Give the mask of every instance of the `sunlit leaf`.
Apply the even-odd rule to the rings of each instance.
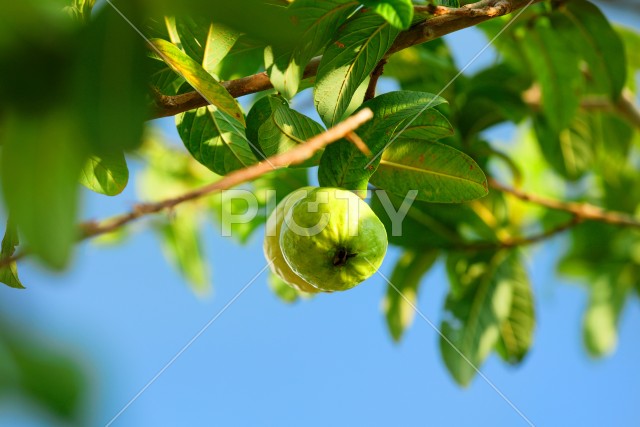
[[[412,0],[363,0],[363,4],[366,6],[371,7],[373,11],[385,18],[392,26],[403,30],[408,28],[412,22],[414,13]]]
[[[488,191],[486,177],[476,162],[467,155],[453,148],[441,143],[401,138],[397,140],[386,149],[377,170],[371,177],[371,183],[378,187],[389,191],[395,194],[403,196],[411,190],[418,190],[417,199],[432,202],[458,203],[475,199],[485,196]]]
[[[96,155],[91,155],[86,162],[80,174],[80,183],[93,191],[110,196],[116,195],[122,192],[128,183],[129,173],[124,153],[119,153]]]
[[[332,0],[297,0],[288,8],[288,12],[294,25],[300,29],[301,34],[297,44],[293,49],[282,52],[270,47],[265,52],[265,65],[271,81],[277,91],[287,99],[292,98],[298,91],[305,67],[309,62],[332,38],[335,30],[349,15],[358,5],[358,1]]]
[[[357,14],[348,20],[339,30],[333,41],[325,50],[318,71],[314,95],[315,104],[321,118],[327,126],[331,126],[340,121],[352,98],[357,89],[377,65],[400,32],[378,15],[371,12]]]
[[[245,134],[244,123],[236,119],[214,105],[203,107],[176,115],[176,125],[181,138],[186,147],[196,160],[217,174],[224,175],[232,171],[243,168],[258,162],[251,148],[251,144]]]
[[[447,260],[447,267],[451,288],[445,304],[445,315],[441,329],[443,335],[440,341],[440,347],[445,364],[455,380],[462,385],[469,384],[486,358],[496,345],[500,337],[500,327],[510,314],[513,300],[513,290],[519,282],[526,281],[526,275],[515,252],[500,251],[495,253],[481,253],[476,255],[464,254],[451,254]]]
[[[417,303],[417,296],[420,283],[427,271],[432,267],[436,260],[438,255],[436,251],[405,251],[398,261],[389,280],[392,285],[388,285],[386,296],[383,302],[383,309],[386,314],[387,324],[392,338],[396,341],[400,341],[406,329],[412,324],[415,314],[415,306]]]
[[[159,54],[168,65],[185,78],[188,83],[201,94],[214,106],[216,111],[223,113],[227,117],[226,121],[234,120],[240,124],[240,128],[244,131],[245,121],[244,116],[237,102],[222,85],[218,82],[200,65],[181,51],[174,45],[162,39],[153,39],[151,42]]]

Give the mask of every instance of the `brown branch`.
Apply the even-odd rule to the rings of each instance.
[[[386,57],[401,50],[439,38],[447,34],[473,26],[490,19],[510,13],[542,0],[483,0],[476,3],[470,4],[460,8],[465,13],[459,12],[431,17],[400,33],[387,53]],[[161,95],[155,98],[156,108],[151,118],[157,118],[175,115],[182,112],[208,105],[207,101],[197,92],[191,92],[174,96]],[[232,96],[238,97],[267,90],[273,87],[266,73],[262,72],[254,75],[222,83]],[[320,62],[320,57],[316,57],[305,68],[303,78],[315,76]]]
[[[377,83],[379,79],[383,73],[385,64],[387,63],[387,60],[383,58],[376,66],[371,74],[369,83],[366,90],[364,97],[364,101],[366,101],[374,98],[376,93]]]
[[[640,221],[632,216],[620,212],[606,211],[599,207],[585,203],[568,202],[547,198],[533,194],[517,189],[505,186],[492,179],[489,179],[489,184],[491,188],[511,195],[521,200],[542,206],[554,210],[563,211],[574,215],[582,221],[596,221],[619,226],[625,226],[635,228],[640,228]]]
[[[503,239],[497,242],[472,242],[454,247],[455,250],[470,251],[495,250],[503,249],[526,246],[541,242],[575,227],[575,226],[585,221],[576,215],[572,215],[571,220],[537,234],[523,237],[514,237],[506,239]]]
[[[193,201],[216,192],[228,189],[257,178],[271,171],[293,164],[299,164],[311,158],[315,153],[331,143],[343,138],[372,118],[373,114],[370,109],[365,108],[326,131],[310,139],[305,143],[298,146],[287,152],[270,157],[263,162],[230,173],[218,181],[212,183],[187,192],[179,196],[156,202],[136,204],[130,212],[100,221],[90,221],[80,224],[80,235],[79,240],[84,240],[114,231],[127,224],[146,215],[160,212],[174,207],[184,202]],[[24,256],[25,252],[0,260],[0,267],[6,266]]]
[[[640,130],[640,109],[634,104],[634,95],[629,91],[625,89],[618,100],[613,103],[610,98],[605,96],[591,96],[581,99],[579,107],[586,111],[600,111],[616,113],[634,127]],[[536,110],[542,109],[542,97],[539,85],[534,85],[522,94],[522,99],[527,105]]]

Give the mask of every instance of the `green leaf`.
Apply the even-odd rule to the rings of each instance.
[[[286,152],[305,142],[311,138],[323,132],[324,128],[319,124],[306,116],[288,107],[288,103],[278,96],[273,95],[268,97],[271,105],[271,114],[267,120],[260,126],[258,134],[259,145],[266,158]],[[297,166],[302,167],[306,167],[317,165],[323,152],[316,152],[312,158]]]
[[[627,77],[626,86],[632,91],[636,92],[636,74],[640,69],[640,53],[637,48],[640,43],[640,35],[637,31],[624,27],[616,27],[616,31],[617,31],[624,44],[627,62]]]
[[[570,180],[580,179],[584,174],[591,170],[594,160],[594,150],[590,127],[584,115],[579,115],[573,121],[569,127],[558,132],[548,121],[546,117],[535,116],[533,123],[539,146],[545,159],[557,173]]]
[[[372,10],[384,18],[394,27],[403,30],[408,29],[412,22],[414,13],[412,0],[363,0],[364,5],[372,8]]]
[[[442,98],[427,93],[407,91],[398,91],[381,95],[364,103],[362,107],[367,107],[372,110],[374,115],[373,119],[355,131],[367,145],[374,156],[381,152],[389,142],[402,130],[415,137],[427,137],[433,139],[451,134],[452,130],[451,124],[437,111],[433,108],[447,101]],[[328,146],[322,156],[318,173],[319,182],[323,186],[341,187],[351,190],[364,190],[371,176],[375,171],[380,161],[380,156],[370,158],[366,156],[352,143],[343,139]]]
[[[604,93],[608,93],[613,101],[618,99],[625,84],[627,67],[625,56],[625,49],[621,39],[615,31],[607,19],[597,6],[586,0],[575,0],[564,4],[558,11],[563,14],[575,25],[575,29],[578,33],[574,46],[588,64],[591,78],[596,88]],[[567,28],[563,28],[556,37],[569,37],[566,33]]]
[[[298,291],[289,285],[285,282],[278,276],[274,273],[270,272],[268,280],[268,284],[270,288],[277,297],[283,302],[290,304],[295,302],[299,299],[299,295]]]
[[[486,177],[475,161],[467,155],[449,146],[436,142],[431,142],[401,138],[397,140],[386,149],[376,173],[371,176],[371,183],[378,187],[404,197],[410,190],[418,190],[417,199],[431,202],[450,203],[458,203],[475,199],[485,196],[488,192]]]
[[[259,72],[263,65],[264,53],[265,46],[258,41],[252,40],[245,35],[241,35],[230,51],[220,62],[212,72],[218,76],[221,81],[227,81],[244,77]]]
[[[395,342],[399,342],[405,331],[413,322],[418,291],[421,280],[428,270],[432,267],[436,260],[438,253],[433,251],[405,251],[397,262],[390,279],[391,285],[388,286],[386,296],[383,302],[383,310],[385,311],[387,323],[390,333]]]
[[[175,23],[176,32],[179,37],[179,43],[186,54],[197,62],[200,63],[207,72],[212,73],[220,62],[229,52],[241,34],[218,23],[212,24],[201,18],[201,19],[190,17],[175,17]],[[177,40],[172,40],[175,44]]]
[[[178,73],[184,77],[187,82],[215,107],[215,111],[219,111],[228,123],[234,122],[240,124],[239,128],[236,132],[244,131],[245,122],[243,113],[238,103],[221,84],[217,81],[200,65],[181,51],[174,45],[164,40],[158,39],[152,39],[151,43],[166,63]]]
[[[15,225],[8,219],[6,226],[6,230],[2,242],[0,255],[0,259],[6,259],[10,257],[15,253],[15,249],[19,244],[18,234]],[[13,262],[4,267],[0,267],[0,283],[3,283],[10,287],[20,289],[25,289],[18,276],[17,267],[16,262]]]
[[[244,122],[237,121],[234,116],[230,116],[223,110],[214,105],[203,107],[176,115],[176,126],[182,140],[188,150],[196,160],[217,174],[224,175],[232,171],[246,167],[258,162],[252,151],[251,144],[245,135]]]
[[[148,98],[148,69],[149,61],[146,54],[147,48],[143,39],[112,7],[102,7],[88,26],[76,38],[80,45],[79,53],[75,63],[73,94],[78,116],[84,126],[84,131],[94,151],[103,152],[116,152],[135,149],[141,145],[144,123],[148,116],[149,105]],[[140,16],[140,11],[134,2],[119,2],[119,9],[132,21],[136,23]]]
[[[445,364],[456,381],[463,386],[468,385],[486,358],[496,345],[500,337],[500,327],[509,316],[513,302],[513,291],[519,282],[526,281],[524,271],[515,252],[500,251],[495,253],[482,253],[471,255],[467,253],[450,255],[447,260],[447,267],[451,288],[445,304],[445,316],[441,328],[443,336],[440,341],[440,347]]]
[[[526,274],[520,263],[516,267],[522,270],[516,274],[520,279],[513,282],[513,292],[511,308],[509,315],[500,326],[500,339],[497,345],[497,351],[504,360],[511,364],[519,364],[524,358],[528,352],[533,342],[533,334],[535,327],[535,317],[533,296],[531,285],[527,279]]]
[[[27,401],[39,415],[39,419],[49,419],[65,425],[86,425],[88,421],[83,410],[86,406],[87,386],[83,372],[75,358],[68,354],[60,353],[58,349],[39,341],[26,340],[25,331],[21,330],[19,335],[12,329],[0,326],[0,358],[3,362],[0,366],[0,392],[10,395],[19,396]],[[43,418],[41,414],[43,409],[50,418]]]
[[[0,171],[4,197],[9,211],[30,251],[52,268],[63,268],[67,264],[74,244],[78,236],[76,217],[78,201],[78,189],[77,182],[82,166],[86,159],[87,148],[78,127],[77,117],[65,110],[30,116],[19,116],[7,115],[3,121],[2,142],[3,150]]]
[[[375,13],[366,12],[357,14],[346,22],[339,30],[334,40],[325,50],[318,70],[314,96],[315,105],[320,116],[327,126],[332,126],[341,120],[356,90],[372,71],[383,57],[400,32]]]
[[[90,155],[80,175],[80,183],[91,190],[98,193],[110,196],[114,196],[121,193],[128,183],[129,173],[124,153],[120,152],[100,155]]]
[[[561,38],[557,35],[562,33],[562,27],[573,26],[567,19],[558,15],[554,15],[550,18],[546,17],[539,17],[528,31],[524,32],[521,47],[524,51],[529,61],[535,76],[541,88],[542,96],[542,110],[550,128],[556,131],[560,131],[569,126],[574,117],[579,105],[579,90],[582,78],[579,68],[579,55],[568,41]]]
[[[166,257],[172,261],[189,284],[193,292],[200,296],[207,296],[211,291],[210,271],[203,252],[199,222],[194,210],[181,209],[176,215],[172,216],[170,220],[159,227],[163,251]]]
[[[292,50],[281,52],[271,47],[265,50],[265,67],[272,83],[278,92],[287,99],[291,99],[298,91],[300,82],[305,68],[309,62],[331,39],[336,29],[355,9],[358,5],[358,1],[332,0],[297,0],[289,7],[288,12],[294,25],[302,30],[298,44]]]
[[[606,268],[600,268],[600,274],[595,277],[591,286],[589,304],[583,320],[583,334],[586,347],[589,353],[595,357],[600,357],[611,353],[617,345],[619,319],[628,297],[637,281],[639,270],[636,265],[627,263],[620,266],[610,266]]]

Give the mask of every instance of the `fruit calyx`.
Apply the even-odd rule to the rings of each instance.
[[[333,265],[336,266],[342,266],[346,265],[349,259],[354,257],[357,256],[357,253],[350,253],[346,248],[342,247],[341,247],[339,248],[338,248],[334,256],[333,261]]]

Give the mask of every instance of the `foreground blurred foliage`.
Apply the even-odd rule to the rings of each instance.
[[[303,164],[274,171],[228,193],[217,193],[154,217],[152,226],[167,257],[199,296],[212,292],[211,257],[204,252],[203,228],[212,222],[219,233],[245,244],[260,229],[279,199],[308,183],[309,168],[316,167],[320,184],[357,190],[378,189],[369,202],[387,228],[390,243],[403,249],[388,283],[383,308],[392,338],[400,341],[412,323],[421,285],[435,263],[445,262],[451,288],[443,304],[440,348],[447,368],[458,383],[468,385],[485,359],[494,351],[508,363],[518,364],[525,358],[535,338],[535,296],[527,275],[525,247],[570,228],[569,241],[558,261],[558,273],[581,281],[590,295],[582,332],[588,352],[597,357],[615,350],[617,325],[626,303],[640,291],[640,235],[637,228],[577,220],[567,213],[552,211],[490,189],[487,174],[534,194],[591,204],[640,219],[639,116],[632,103],[636,98],[640,36],[635,30],[614,27],[594,4],[584,0],[537,3],[514,19],[513,15],[491,19],[479,26],[489,39],[496,36],[497,61],[474,73],[457,76],[460,70],[443,38],[410,47],[389,56],[383,75],[396,81],[402,90],[364,100],[372,72],[410,25],[430,18],[406,0],[264,0],[112,1],[95,7],[93,0],[26,0],[5,5],[0,19],[0,179],[7,222],[0,258],[8,258],[24,248],[51,269],[66,268],[78,237],[79,185],[106,196],[117,196],[129,183],[128,159],[140,159],[144,165],[136,180],[142,201],[157,201],[177,196],[300,145],[365,105],[375,117],[355,132],[378,157],[368,157],[347,140],[339,140]],[[203,96],[210,104],[175,114],[176,128],[185,147],[172,146],[144,124],[169,101]],[[228,82],[264,70],[275,88],[253,96],[245,110],[227,90]],[[292,108],[292,99],[310,86],[321,123]],[[506,147],[488,139],[487,130],[506,124],[517,127],[517,138]],[[71,414],[75,385],[48,403],[60,415]],[[7,340],[0,354],[24,354],[18,360],[34,372],[45,366]],[[23,288],[15,261],[0,268],[0,281],[13,288]],[[285,303],[305,297],[271,276],[268,284]],[[43,401],[51,397],[26,375],[17,385]],[[406,213],[401,232],[393,229],[393,213],[384,208],[387,202]],[[228,219],[254,209],[257,213],[250,222],[230,224]],[[129,230],[119,230],[99,239],[120,244]],[[459,1],[442,1],[435,4],[458,8]],[[408,190],[417,190],[415,203],[405,198]]]
[[[0,399],[18,399],[43,411],[55,421],[65,425],[83,425],[87,414],[82,408],[87,402],[87,384],[84,373],[76,360],[43,342],[43,340],[21,330],[20,335],[5,319],[0,319]]]

